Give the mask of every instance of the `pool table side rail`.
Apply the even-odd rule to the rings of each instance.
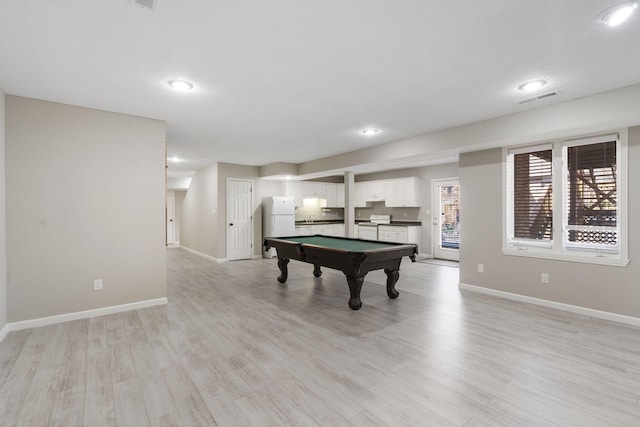
[[[402,257],[409,256],[415,263],[415,257],[418,253],[418,246],[414,244],[391,242],[385,242],[362,239],[358,239],[317,235],[303,237],[331,237],[332,239],[351,240],[356,240],[362,242],[368,242],[378,244],[383,243],[390,246],[362,251],[357,251],[338,248],[334,248],[296,241],[286,239],[299,239],[303,236],[296,236],[275,238],[265,237],[264,244],[265,251],[273,247],[278,251],[278,258],[289,258],[304,261],[305,256],[304,251],[304,247],[316,248],[337,253],[350,254],[351,258],[362,252],[366,252],[369,259],[380,257],[387,253],[392,245],[394,253],[402,252]]]

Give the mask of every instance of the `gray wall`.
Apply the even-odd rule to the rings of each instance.
[[[186,194],[186,190],[175,190],[175,210],[174,214],[175,230],[175,238],[176,242],[180,242],[181,235],[182,213],[182,208]]]
[[[262,230],[261,200],[262,194],[261,186],[265,185],[271,189],[271,184],[263,184],[259,177],[259,167],[222,163],[216,163],[197,172],[192,179],[190,187],[186,192],[182,206],[181,236],[180,245],[218,259],[226,259],[226,192],[227,178],[249,179],[253,181],[253,203],[254,213],[253,218],[254,226],[253,253],[257,256],[261,256]],[[276,188],[281,187],[281,183]]]
[[[633,190],[640,182],[640,169],[632,167],[640,163],[640,126],[629,130],[629,202],[628,206],[629,228],[629,265],[625,268],[581,263],[508,256],[502,254],[502,151],[497,149],[462,154],[460,158],[461,200],[461,223],[460,282],[526,296],[636,317],[640,317],[640,267],[635,258],[640,250],[640,230],[631,220],[640,214],[640,194]],[[542,272],[550,274],[550,284],[540,284],[540,276]],[[485,273],[477,273],[478,263],[484,264]]]
[[[6,95],[6,203],[8,294],[8,322],[14,322],[166,297],[165,208],[165,122]],[[104,290],[93,291],[93,279],[103,279]]]
[[[7,276],[6,271],[6,224],[5,201],[5,190],[6,186],[5,173],[5,94],[0,90],[0,333],[7,323],[7,287],[6,280]]]
[[[218,208],[218,164],[216,163],[208,167],[200,170],[193,177],[190,186],[185,195],[182,207],[182,214],[180,238],[180,245],[212,257],[217,257],[216,247],[218,234],[217,225],[217,219],[221,214],[224,218],[224,211]]]

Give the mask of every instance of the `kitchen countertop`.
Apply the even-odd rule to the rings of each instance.
[[[416,221],[408,220],[402,221],[392,220],[390,224],[378,224],[381,225],[387,225],[408,226],[420,226],[422,225],[421,221]],[[370,224],[370,221],[366,220],[356,220],[356,224],[358,224],[363,223]]]
[[[303,220],[301,221],[296,220],[295,223],[296,226],[312,225],[316,225],[337,224],[344,224],[344,220],[313,220],[313,222],[307,222]]]
[[[335,224],[344,224],[344,220],[324,220],[314,221],[310,223],[305,221],[300,221],[296,220],[294,224],[297,226],[316,225]],[[403,221],[397,221],[393,220],[390,224],[379,224],[382,225],[386,225],[409,226],[420,226],[422,225],[421,221],[413,221],[409,220]],[[356,225],[362,223],[371,224],[369,220],[356,220]]]

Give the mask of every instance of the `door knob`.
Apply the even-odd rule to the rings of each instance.
[[[230,222],[229,226],[233,226],[235,224],[231,223]]]

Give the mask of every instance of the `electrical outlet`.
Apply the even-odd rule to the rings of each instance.
[[[477,269],[479,273],[484,273],[484,264],[478,264],[478,265]]]
[[[103,283],[102,279],[95,279],[94,282],[94,290],[98,291],[103,289]]]
[[[541,282],[547,284],[545,283],[549,283],[549,274],[547,273],[541,273]]]

